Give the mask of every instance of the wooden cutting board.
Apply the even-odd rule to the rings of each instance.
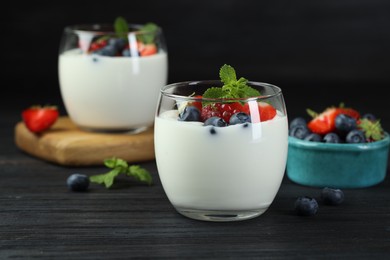
[[[17,123],[15,127],[15,144],[22,150],[29,154],[41,159],[62,165],[71,166],[82,166],[103,165],[103,160],[114,156],[125,160],[130,163],[148,161],[154,159],[154,147],[153,128],[144,132],[132,135],[123,133],[97,133],[80,130],[68,117],[64,116],[59,118],[55,124],[48,130],[40,134],[35,134],[29,131],[23,122]]]

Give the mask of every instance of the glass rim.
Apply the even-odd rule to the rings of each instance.
[[[115,29],[113,24],[107,23],[83,23],[79,24],[76,24],[68,25],[64,27],[64,31],[68,33],[88,33],[96,35],[116,35]],[[134,34],[138,35],[149,34],[158,34],[162,33],[162,29],[161,27],[157,25],[157,30],[155,31],[142,31],[138,30],[145,24],[132,23],[128,23],[129,30],[128,34]]]
[[[172,83],[164,86],[160,89],[160,93],[164,96],[170,98],[178,100],[198,101],[217,102],[246,102],[256,100],[264,100],[276,97],[282,95],[282,91],[280,87],[269,83],[254,81],[249,81],[246,83],[250,86],[259,86],[271,88],[275,90],[275,93],[264,95],[250,97],[240,98],[209,98],[197,97],[197,95],[191,96],[186,96],[170,93],[166,91],[176,86],[194,85],[203,84],[215,84],[216,86],[222,84],[220,80],[199,80],[197,81],[184,81]]]

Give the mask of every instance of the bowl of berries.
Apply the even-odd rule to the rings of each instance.
[[[358,110],[340,105],[336,107],[329,107],[319,113],[307,108],[308,117],[296,117],[291,120],[289,126],[289,140],[288,157],[286,170],[288,178],[295,183],[307,186],[318,187],[349,188],[363,188],[373,186],[382,182],[386,176],[390,139],[389,135],[382,127],[379,119],[369,113],[361,114]]]

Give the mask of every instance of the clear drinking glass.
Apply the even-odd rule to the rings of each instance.
[[[129,24],[129,32],[119,35],[111,24],[87,24],[81,25],[68,26],[64,29],[59,52],[58,69],[61,95],[68,114],[74,123],[83,129],[95,131],[128,131],[139,132],[153,125],[157,101],[160,88],[167,84],[168,64],[167,49],[162,29],[158,26],[152,30],[148,31],[142,30],[143,25]]]
[[[286,165],[288,144],[288,125],[286,108],[281,89],[273,85],[257,82],[248,82],[248,85],[260,91],[261,96],[242,99],[205,99],[199,96],[209,87],[221,86],[221,81],[204,81],[182,82],[167,85],[162,88],[159,98],[154,127],[155,153],[159,176],[166,194],[171,203],[178,212],[190,218],[209,221],[233,221],[249,219],[260,215],[268,209],[273,201],[280,187],[284,174]],[[242,112],[248,115],[250,119],[244,122],[234,123],[224,126],[207,125],[203,122],[208,116],[217,115],[227,120],[233,113]],[[200,120],[186,121],[191,117],[185,117],[186,109],[194,105],[201,111]]]

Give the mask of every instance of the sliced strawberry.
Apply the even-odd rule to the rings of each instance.
[[[324,135],[331,132],[335,130],[335,120],[336,116],[342,112],[339,108],[330,107],[332,108],[328,108],[321,113],[316,116],[310,121],[309,122],[307,126],[314,133]]]
[[[259,102],[260,115],[260,119],[261,121],[265,121],[273,119],[276,115],[276,109],[271,105],[265,102]]]
[[[52,106],[33,106],[31,107],[26,109],[22,111],[22,118],[26,126],[31,132],[38,133],[48,129],[49,128],[54,124],[59,116],[59,112],[57,108],[58,107]]]
[[[360,113],[356,110],[352,108],[339,108],[340,112],[344,114],[348,115],[356,119],[357,121],[360,117]]]
[[[256,114],[259,110],[260,121],[265,121],[273,119],[276,115],[276,110],[273,106],[268,103],[264,102],[258,102],[257,107],[258,105],[258,111],[251,111],[249,104],[250,103],[246,103],[243,107],[243,112],[244,112],[250,115],[254,113],[252,112],[256,112]]]
[[[147,56],[152,55],[157,53],[157,48],[155,44],[145,44],[147,45],[143,45],[141,49],[139,51],[141,56]]]
[[[198,111],[202,111],[202,103],[199,101],[192,101],[187,104],[190,106],[194,106],[200,110]],[[197,95],[193,97],[197,98],[202,98],[202,96],[200,95]]]

